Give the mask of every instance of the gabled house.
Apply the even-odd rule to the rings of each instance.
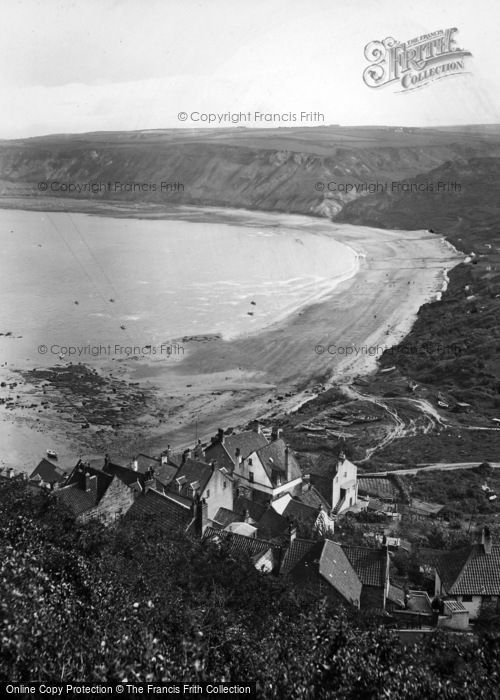
[[[207,505],[207,515],[208,521],[212,521],[220,508],[233,510],[233,483],[232,476],[226,468],[220,467],[213,461],[211,463],[187,457],[176,473],[175,477],[166,488],[166,493],[192,504],[199,499],[205,500]]]
[[[130,508],[135,498],[135,491],[118,476],[106,473],[79,461],[69,476],[65,484],[53,492],[55,498],[72,512],[79,523],[94,518],[99,518],[108,523],[113,522]]]
[[[468,612],[471,620],[477,619],[481,611],[486,608],[494,610],[500,609],[500,545],[493,543],[491,533],[488,527],[483,527],[481,542],[460,549],[447,552],[436,559],[435,594],[440,597],[451,598],[461,603]]]
[[[59,487],[64,483],[68,475],[59,466],[54,464],[43,457],[37,466],[29,476],[29,483],[37,486],[51,490]]]
[[[341,452],[337,460],[335,473],[332,486],[332,515],[338,515],[347,510],[358,502],[358,492],[357,469],[356,465],[347,460],[343,452]]]
[[[172,498],[170,494],[158,491],[151,487],[136,497],[132,505],[123,518],[123,523],[143,523],[148,527],[154,526],[174,539],[186,534],[200,535],[207,522],[203,523],[203,517],[206,517],[206,505],[201,503],[194,504],[181,502],[176,498]],[[205,512],[198,512],[198,509],[204,509]]]
[[[293,497],[288,492],[274,500],[271,504],[272,508],[297,527],[298,535],[308,537],[329,537],[334,534],[335,520],[329,516],[328,511],[323,505],[316,507],[302,502],[301,496]]]
[[[292,567],[288,567],[288,573],[295,582],[314,596],[330,598],[353,606],[359,609],[385,610],[389,587],[389,556],[386,548],[378,549],[370,549],[362,547],[343,546],[329,539],[304,547],[305,554]]]
[[[245,459],[239,454],[234,473],[237,480],[239,495],[252,494],[254,498],[259,495],[264,498],[273,499],[286,492],[299,494],[302,489],[302,476],[300,468],[296,459],[292,452],[278,434],[274,433],[272,441],[253,451]]]
[[[261,431],[260,427],[257,423],[255,430],[248,430],[237,433],[226,435],[222,429],[219,429],[217,436],[213,437],[210,444],[205,450],[205,459],[208,461],[215,460],[219,466],[227,468],[232,473],[241,460],[245,460],[255,451],[268,444],[268,441]]]

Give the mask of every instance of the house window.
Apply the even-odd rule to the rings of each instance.
[[[472,602],[473,596],[471,595],[463,595],[462,598],[462,602]]]
[[[206,498],[210,497],[210,491],[211,490],[207,489],[206,496]]]
[[[227,486],[227,482],[225,481],[223,481],[223,488],[224,490]]]
[[[345,471],[344,474],[344,478],[348,477],[347,476],[347,471]]]
[[[250,482],[254,482],[254,474],[251,470],[249,473],[249,480]]]
[[[490,595],[483,595],[482,598],[482,602],[490,602],[492,598],[492,596]]]

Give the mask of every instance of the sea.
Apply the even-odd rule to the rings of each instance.
[[[109,348],[109,355],[130,347],[155,348],[174,346],[186,337],[220,336],[227,339],[257,332],[331,293],[340,281],[356,273],[358,262],[355,251],[323,232],[315,232],[314,225],[300,226],[300,217],[261,216],[250,226],[233,221],[157,220],[100,216],[77,213],[6,210],[0,210],[1,271],[0,286],[0,362],[14,368],[54,365],[62,360],[100,362],[104,355],[95,348]]]

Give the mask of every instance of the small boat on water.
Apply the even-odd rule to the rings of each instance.
[[[57,459],[57,454],[54,450],[50,449],[48,449],[47,448],[46,453],[48,457],[53,459]]]
[[[380,373],[389,373],[395,370],[396,368],[396,366],[390,366],[392,367],[385,368],[380,370]]]
[[[122,330],[125,330],[126,328],[125,324],[121,324],[120,327]]]

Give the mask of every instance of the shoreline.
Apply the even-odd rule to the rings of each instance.
[[[212,215],[246,226],[252,217],[254,226],[262,226],[263,219],[279,220],[288,219],[300,229],[313,227],[318,235],[328,235],[344,245],[348,245],[356,254],[357,270],[320,298],[301,306],[265,328],[231,339],[196,344],[181,361],[167,368],[162,362],[147,366],[144,362],[120,362],[119,376],[125,381],[140,385],[156,395],[153,403],[139,421],[123,427],[110,442],[128,449],[128,445],[140,443],[146,451],[159,452],[169,443],[180,446],[193,441],[195,432],[204,439],[222,425],[243,425],[256,416],[266,417],[289,410],[314,397],[314,388],[322,385],[350,381],[354,375],[372,373],[376,368],[377,355],[340,359],[314,353],[316,344],[330,342],[347,347],[385,342],[387,348],[395,345],[411,330],[421,305],[436,299],[446,280],[446,272],[460,262],[463,257],[443,238],[425,231],[396,231],[336,223],[320,217],[288,214],[230,210],[190,208],[189,214],[201,220]],[[80,438],[61,426],[61,433],[72,442]]]

